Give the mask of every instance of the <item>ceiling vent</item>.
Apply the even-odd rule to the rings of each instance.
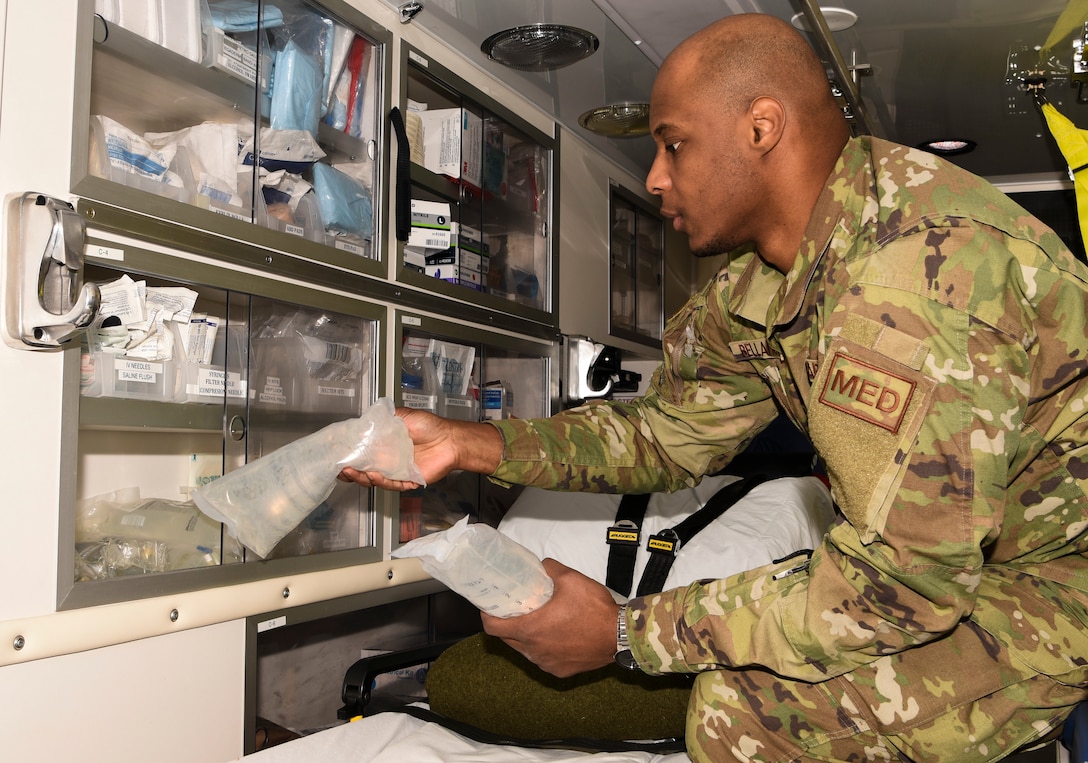
[[[541,23],[510,28],[489,36],[481,45],[481,49],[490,59],[515,69],[526,71],[546,71],[562,68],[592,55],[599,48],[599,41],[596,36],[584,30],[564,25]]]
[[[586,112],[579,117],[579,122],[582,127],[592,132],[606,137],[619,138],[639,137],[649,134],[649,104],[638,102],[624,102],[596,108]]]

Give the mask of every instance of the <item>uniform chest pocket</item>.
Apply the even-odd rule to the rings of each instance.
[[[843,332],[832,343],[813,382],[809,407],[809,429],[812,441],[825,460],[835,502],[859,534],[863,543],[871,543],[883,531],[890,505],[906,471],[917,435],[930,405],[936,382],[919,371],[926,353],[923,342],[863,318],[852,316]],[[895,358],[886,354],[894,348]]]

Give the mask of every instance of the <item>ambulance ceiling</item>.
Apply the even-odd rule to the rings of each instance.
[[[1019,81],[1020,72],[1039,63],[1035,48],[1044,44],[1067,0],[830,0],[824,5],[829,21],[840,16],[832,7],[858,16],[851,28],[831,33],[841,66],[865,72],[856,76],[864,114],[871,133],[911,145],[930,139],[960,137],[976,142],[975,150],[951,158],[967,169],[990,178],[1061,178],[1066,167],[1039,113]],[[802,10],[799,0],[422,0],[423,9],[411,23],[423,26],[456,46],[484,69],[523,93],[569,128],[639,176],[647,171],[654,147],[649,137],[604,138],[590,133],[579,124],[580,115],[605,104],[648,101],[653,78],[662,59],[685,37],[720,17],[737,13],[764,12],[789,20]],[[488,59],[479,46],[486,38],[503,29],[536,23],[563,24],[589,31],[600,40],[597,52],[569,66],[546,72],[520,71]],[[1088,127],[1088,105],[1078,103],[1078,88],[1072,83],[1073,37],[1055,49],[1055,60],[1047,65],[1051,76],[1046,93],[1051,102],[1080,126]],[[385,0],[398,9],[404,0]],[[825,54],[831,72],[836,68]]]

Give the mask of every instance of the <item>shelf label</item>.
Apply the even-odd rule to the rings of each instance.
[[[156,382],[159,376],[163,371],[162,363],[156,363],[118,358],[115,362],[115,369],[118,381],[152,384]]]
[[[261,633],[287,625],[287,620],[286,616],[282,616],[259,622],[257,625],[257,632]]]
[[[335,248],[357,255],[365,256],[365,250],[360,246],[347,241],[337,240],[333,243]]]
[[[408,59],[416,63],[425,68],[429,68],[429,60],[418,54],[412,51],[408,51]]]
[[[197,370],[196,384],[186,384],[186,394],[205,397],[213,397],[222,398],[225,392],[226,396],[232,398],[245,398],[245,383],[238,372],[227,373],[220,369],[202,367]]]
[[[433,411],[437,411],[437,396],[419,393],[403,392],[402,397],[404,406],[409,408],[416,409]]]
[[[357,391],[353,388],[337,387],[322,385],[319,384],[317,389],[319,395],[353,398]]]
[[[252,222],[251,216],[218,207],[212,205],[211,210],[221,215],[246,222]]]
[[[116,261],[124,261],[124,249],[93,244],[85,244],[84,251],[85,256]]]
[[[415,316],[403,315],[402,318],[402,324],[406,325],[417,326],[422,326],[422,318]]]

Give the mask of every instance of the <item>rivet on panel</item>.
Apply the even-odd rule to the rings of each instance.
[[[16,651],[20,650],[24,648],[26,642],[23,636],[19,635],[14,638],[13,642],[13,646]]]
[[[175,608],[170,611],[169,617],[170,621],[175,623],[179,620],[180,616],[179,610]]]
[[[291,592],[290,591],[289,587],[285,587],[282,592],[282,595],[284,599],[290,598],[289,597]]]

